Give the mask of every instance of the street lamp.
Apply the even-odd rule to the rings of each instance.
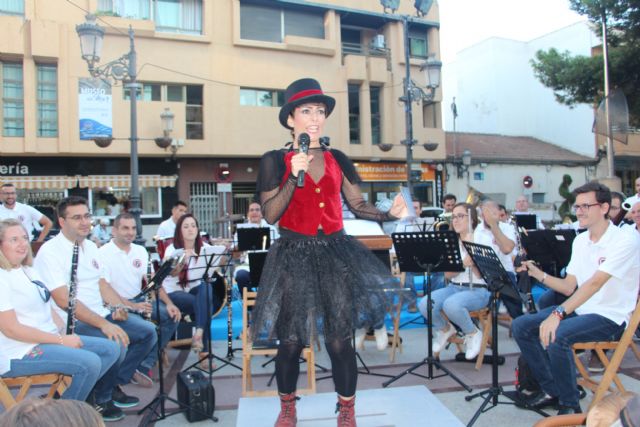
[[[470,164],[471,166],[472,155],[470,150],[464,150],[461,157],[461,162],[456,162],[457,171],[457,175],[458,179],[463,178],[466,172],[468,176],[468,171]]]
[[[125,88],[129,90],[130,106],[130,172],[131,178],[130,201],[131,206],[129,210],[135,218],[137,230],[135,242],[139,244],[145,244],[142,237],[141,208],[139,186],[139,175],[137,121],[137,93],[141,86],[137,81],[136,61],[137,57],[134,44],[134,32],[130,26],[128,32],[130,45],[129,52],[117,59],[100,66],[96,65],[99,63],[103,44],[104,30],[96,24],[96,16],[88,13],[85,23],[76,26],[76,30],[80,40],[82,58],[87,62],[89,72],[92,77],[115,82],[122,81]]]
[[[405,140],[400,142],[406,147],[407,179],[407,186],[410,193],[413,194],[413,188],[411,176],[411,172],[413,161],[413,147],[418,143],[413,138],[413,130],[412,103],[420,101],[427,103],[432,103],[435,97],[435,91],[440,85],[441,69],[442,63],[431,56],[420,67],[420,71],[425,71],[427,85],[426,92],[412,81],[411,76],[409,26],[412,18],[407,15],[402,15],[404,47],[405,71],[405,75],[403,87],[403,95],[399,100],[404,103],[405,117]],[[394,13],[398,6],[398,2],[392,2],[380,0],[386,14],[387,8],[391,8]],[[416,1],[415,5],[418,15],[423,16],[428,12],[428,8],[420,2]],[[381,144],[380,147],[383,151],[387,148],[387,152],[390,149],[389,144]]]

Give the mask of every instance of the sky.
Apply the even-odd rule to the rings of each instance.
[[[580,15],[570,9],[568,0],[438,0],[440,16],[441,59],[445,64],[454,60],[456,53],[465,48],[494,36],[508,38],[523,41],[527,41],[582,20],[586,20],[585,16]]]

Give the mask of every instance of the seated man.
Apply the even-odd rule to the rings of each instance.
[[[575,366],[571,348],[576,342],[609,341],[619,339],[636,304],[640,274],[640,241],[609,222],[608,214],[612,195],[606,186],[596,183],[588,183],[574,190],[576,201],[574,208],[581,227],[588,230],[575,238],[565,280],[549,276],[530,262],[525,263],[530,275],[551,289],[570,296],[562,305],[548,307],[535,314],[528,314],[515,319],[512,324],[512,331],[526,361],[544,391],[535,395],[527,402],[527,406],[537,408],[558,404],[560,414],[581,413]]]
[[[147,274],[149,258],[147,251],[143,246],[133,243],[136,236],[136,224],[135,217],[129,213],[118,214],[115,219],[113,229],[113,239],[99,249],[104,278],[125,302],[131,308],[139,312],[148,313],[151,320],[157,320],[156,305],[144,301],[145,297],[140,297],[136,300],[132,299],[140,293],[143,280]],[[181,315],[180,310],[174,305],[164,289],[160,287],[159,294],[160,300],[160,326],[161,334],[159,346],[162,350],[176,331]],[[156,345],[140,363],[133,375],[132,381],[144,387],[149,387],[153,385],[150,372],[157,361],[158,352]]]
[[[74,244],[78,243],[80,248],[77,263],[76,325],[75,330],[77,334],[98,337],[106,337],[119,343],[121,348],[120,358],[103,377],[94,390],[95,394],[96,409],[107,419],[121,415],[119,408],[127,408],[135,406],[139,403],[139,399],[125,394],[121,386],[129,383],[135,370],[149,353],[156,343],[155,327],[135,314],[128,315],[120,309],[112,313],[105,307],[105,303],[115,306],[125,303],[102,277],[102,270],[99,253],[96,244],[86,238],[90,235],[91,221],[87,200],[81,197],[72,196],[59,200],[57,207],[58,220],[61,232],[53,238],[44,243],[37,254],[34,265],[44,282],[49,287],[58,312],[66,322],[69,299],[69,286]]]

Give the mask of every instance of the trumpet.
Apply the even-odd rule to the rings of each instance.
[[[436,231],[445,231],[451,229],[452,212],[444,212],[437,217],[438,219],[433,225],[433,230]]]

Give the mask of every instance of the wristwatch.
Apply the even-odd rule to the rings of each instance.
[[[565,317],[566,313],[565,309],[562,305],[558,305],[552,312],[552,314],[554,314],[559,317],[560,321],[561,320]]]

